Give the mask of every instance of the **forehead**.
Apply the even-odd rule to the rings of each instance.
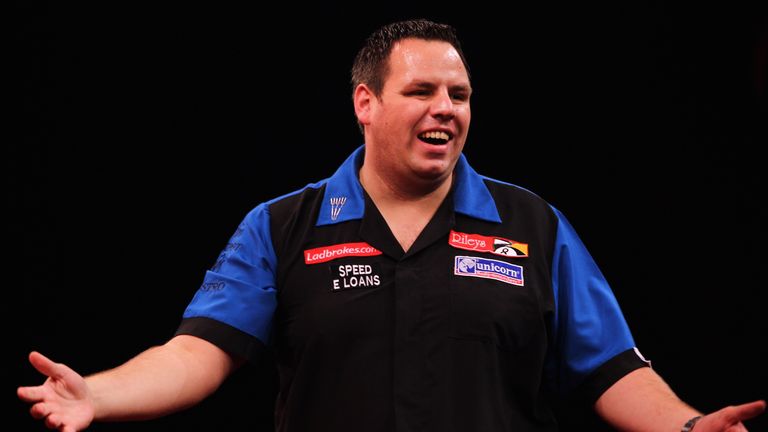
[[[469,78],[460,55],[450,43],[442,41],[430,41],[421,39],[410,38],[399,41],[393,45],[389,58],[389,72],[386,82],[405,84],[412,81],[449,81],[453,84],[462,84],[469,85]]]

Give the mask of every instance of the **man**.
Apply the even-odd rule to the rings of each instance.
[[[244,219],[188,307],[176,336],[164,345],[150,349],[117,368],[85,378],[35,352],[30,355],[31,364],[49,378],[42,386],[18,388],[19,397],[32,404],[31,415],[64,432],[84,429],[93,421],[148,419],[186,408],[210,395],[233,370],[272,344],[281,374],[275,424],[279,431],[557,431],[553,400],[567,396],[582,398],[616,429],[646,431],[743,431],[742,421],[758,415],[766,408],[762,400],[703,415],[680,400],[640,355],[607,283],[563,215],[529,191],[476,174],[462,155],[470,122],[471,87],[467,65],[452,27],[421,20],[390,24],[374,33],[357,56],[353,70],[353,102],[366,142],[328,179],[256,207]]]

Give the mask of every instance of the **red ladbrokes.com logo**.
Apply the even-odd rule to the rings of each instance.
[[[304,252],[305,263],[309,265],[321,263],[344,257],[353,256],[373,256],[380,255],[383,253],[365,242],[358,242],[354,243],[349,243],[327,246],[306,250]]]
[[[474,234],[469,234],[451,230],[449,238],[449,244],[454,247],[461,249],[482,252],[488,252],[493,254],[511,257],[528,257],[528,244],[523,243],[504,238]]]

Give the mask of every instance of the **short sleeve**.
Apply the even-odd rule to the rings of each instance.
[[[262,203],[247,215],[237,229],[211,269],[206,272],[203,282],[186,309],[177,334],[191,334],[207,340],[236,355],[251,357],[256,349],[267,344],[276,307],[276,271],[277,261],[270,236],[270,218],[267,205]]]
[[[580,394],[594,402],[608,387],[632,370],[649,365],[640,355],[618,303],[607,281],[573,228],[561,212],[555,209],[558,220],[558,225],[552,264],[552,279],[556,308],[554,319],[554,364],[557,386],[560,393],[570,393],[578,388]]]

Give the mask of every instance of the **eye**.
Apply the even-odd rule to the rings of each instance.
[[[451,98],[457,101],[467,101],[469,97],[468,93],[460,92],[459,93],[455,93],[451,95]]]

